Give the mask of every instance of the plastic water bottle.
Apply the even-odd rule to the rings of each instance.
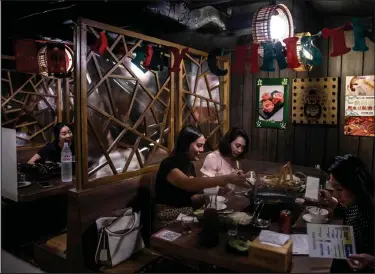
[[[62,182],[71,182],[72,180],[72,153],[69,147],[68,143],[64,143],[64,146],[61,152],[61,178]]]

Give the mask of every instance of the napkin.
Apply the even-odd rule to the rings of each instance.
[[[290,236],[286,234],[278,233],[268,230],[262,230],[259,236],[259,240],[262,244],[266,244],[279,247],[283,246],[288,240],[289,240]]]
[[[187,216],[189,216],[181,213],[180,213],[176,220],[177,221],[181,221],[182,219],[182,217]],[[198,220],[195,216],[194,218],[194,222],[197,222],[198,224]]]
[[[316,201],[318,200],[319,190],[319,178],[313,177],[308,176],[307,178],[305,195],[305,199],[311,200],[312,201]]]

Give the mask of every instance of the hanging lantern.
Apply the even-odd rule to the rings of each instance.
[[[49,44],[44,46],[39,50],[38,54],[39,74],[46,77],[53,77],[60,78],[67,77],[69,73],[73,71],[73,51],[69,47],[64,44]]]
[[[252,24],[252,31],[253,41],[257,43],[266,42],[273,42],[275,43],[279,41],[284,45],[283,40],[286,38],[294,36],[294,30],[293,19],[289,10],[286,5],[280,4],[275,5],[271,5],[267,6],[261,8],[256,11],[253,17]],[[263,47],[259,47],[258,51],[259,55],[263,56]]]
[[[300,56],[300,52],[302,49],[302,52],[306,58],[311,60],[312,59],[312,55],[308,52],[302,48],[301,43],[301,38],[304,36],[311,36],[311,33],[309,32],[301,32],[303,33],[298,33],[294,35],[295,37],[299,38],[297,42],[297,54],[298,60],[301,65],[300,67],[294,69],[294,71],[298,72],[311,71],[311,70],[313,67],[313,66],[306,64],[303,63]]]

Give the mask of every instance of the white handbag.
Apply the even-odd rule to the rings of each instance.
[[[126,260],[135,252],[145,247],[143,240],[140,234],[140,213],[134,212],[129,208],[124,210],[124,213],[119,217],[105,217],[97,219],[96,222],[97,228],[100,234],[95,256],[96,263],[109,267],[113,267]]]

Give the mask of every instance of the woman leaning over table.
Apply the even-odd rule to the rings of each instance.
[[[27,163],[34,165],[38,160],[43,162],[47,161],[56,162],[61,162],[61,151],[64,145],[64,143],[68,143],[72,152],[74,156],[75,152],[73,140],[73,134],[71,130],[70,126],[64,123],[57,123],[55,126],[53,131],[55,140],[51,143],[46,144],[43,148],[38,151],[38,153],[33,156]]]
[[[357,254],[363,254],[374,255],[374,179],[367,170],[363,162],[359,159],[351,155],[337,156],[329,169],[331,175],[330,182],[333,188],[333,196],[326,190],[321,190],[320,195],[321,199],[328,202],[337,211],[343,211],[344,215],[344,225],[353,226],[355,244]],[[363,273],[374,273],[373,265],[370,260],[357,260],[355,256],[346,260],[342,260],[334,259],[331,268],[331,273],[343,272],[348,273],[357,271]]]
[[[204,176],[211,177],[223,175],[227,175],[232,173],[239,169],[237,165],[237,161],[245,156],[248,151],[249,139],[245,131],[239,128],[233,127],[226,133],[222,139],[219,144],[218,150],[214,151],[206,156],[204,163],[200,171],[201,171]]]
[[[206,156],[204,163],[200,171],[202,172],[203,176],[212,177],[231,174],[237,170],[240,169],[239,164],[239,159],[241,159],[247,154],[249,145],[249,140],[248,136],[245,131],[237,127],[233,127],[226,133],[222,139],[219,144],[218,150],[214,151]],[[228,188],[232,190],[234,189],[234,185],[228,184]]]
[[[206,141],[201,131],[197,127],[189,125],[183,128],[178,135],[175,147],[170,157],[163,160],[160,165],[157,175],[155,188],[156,196],[155,198],[158,205],[158,218],[161,225],[166,225],[176,220],[180,213],[187,214],[191,214],[193,202],[199,198],[198,195],[203,189],[218,186],[223,186],[229,183],[240,185],[244,184],[245,180],[248,175],[239,170],[227,175],[219,176],[214,178],[200,177],[196,177],[194,165],[192,161],[197,160],[198,155],[204,151],[204,145]]]

